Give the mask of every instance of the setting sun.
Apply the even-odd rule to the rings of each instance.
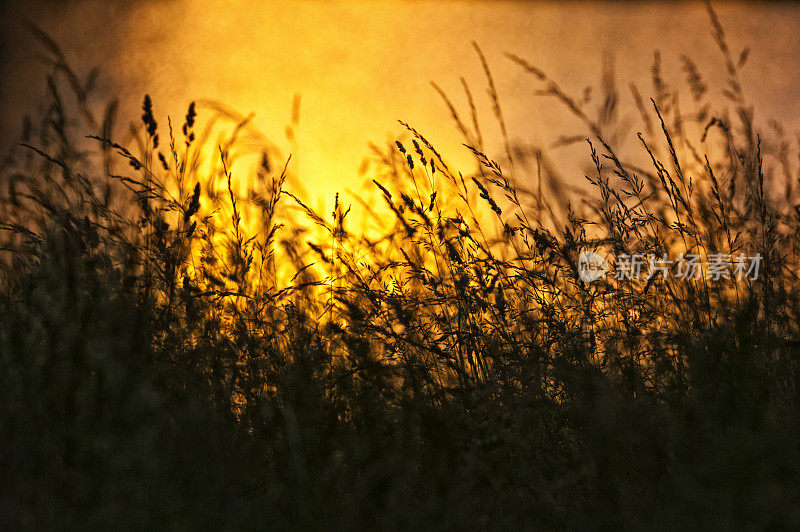
[[[756,2],[244,1],[10,0],[0,10],[3,56],[0,191],[0,529],[351,530],[796,529],[800,527],[800,149],[797,90],[800,5]]]

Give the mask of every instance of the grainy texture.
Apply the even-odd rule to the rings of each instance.
[[[290,188],[289,165],[254,131],[250,117],[191,103],[179,128],[154,120],[156,102],[145,96],[142,120],[129,143],[115,140],[113,101],[98,117],[88,84],[70,70],[56,44],[40,34],[51,62],[48,103],[0,174],[2,259],[0,299],[0,523],[9,528],[364,528],[413,529],[738,528],[797,527],[800,523],[798,267],[797,151],[777,123],[759,130],[737,74],[746,57],[732,58],[718,19],[708,10],[728,76],[726,100],[714,101],[691,57],[680,58],[686,80],[664,80],[657,55],[651,72],[653,91],[632,87],[641,114],[638,148],[650,165],[633,166],[615,144],[631,130],[620,117],[612,64],[608,64],[595,110],[589,94],[574,98],[531,62],[512,55],[539,92],[579,118],[586,130],[557,143],[587,142],[587,194],[569,189],[542,147],[528,148],[504,133],[500,160],[484,153],[477,119],[467,122],[441,90],[477,166],[458,171],[414,125],[402,123],[403,137],[372,149],[376,203],[361,197],[370,229],[353,226],[349,207],[337,196],[332,213],[319,213]],[[592,284],[580,280],[577,255],[588,248],[618,259],[626,254],[761,254],[759,278],[688,279],[655,276],[635,281],[608,276]],[[255,150],[261,161],[244,194],[237,185],[235,160]],[[480,55],[497,120],[503,115],[487,61]],[[686,88],[696,109],[682,114],[675,84]]]

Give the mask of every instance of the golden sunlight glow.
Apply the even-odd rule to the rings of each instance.
[[[120,97],[120,119],[137,121],[143,95],[151,93],[158,122],[165,125],[167,114],[177,123],[191,100],[220,102],[244,115],[255,113],[252,122],[285,156],[292,154],[292,173],[300,178],[291,188],[321,212],[330,212],[336,191],[372,189],[373,168],[365,164],[370,142],[382,145],[404,133],[397,120],[405,120],[429,138],[455,167],[467,171],[474,165],[444,103],[429,82],[436,82],[452,100],[465,122],[472,121],[460,77],[470,86],[490,155],[502,160],[498,129],[486,93],[486,81],[471,41],[481,44],[492,70],[511,138],[526,144],[548,145],[561,136],[583,134],[581,124],[551,100],[533,95],[540,87],[503,53],[515,53],[546,71],[568,93],[580,99],[588,82],[595,86],[592,107],[599,105],[598,90],[604,53],[615,61],[616,81],[628,113],[632,107],[627,87],[634,80],[646,98],[653,92],[647,84],[654,50],[660,50],[666,80],[682,80],[680,54],[690,55],[718,95],[725,73],[701,4],[578,2],[565,4],[540,2],[248,1],[177,0],[169,2],[140,2],[124,7],[98,0],[86,0],[48,9],[34,1],[19,17],[35,14],[37,23],[64,47],[68,60],[84,72],[96,64],[102,70],[106,93]],[[746,4],[726,3],[720,15],[728,31],[734,54],[750,44],[752,65],[742,72],[748,96],[760,102],[760,120],[797,116],[793,80],[798,69],[793,52],[800,12],[777,3],[752,10]],[[9,125],[32,96],[24,81],[37,73],[24,71],[3,81]],[[582,184],[586,146],[554,150],[553,157],[564,178]],[[295,94],[301,97],[299,122],[289,135]],[[249,172],[238,163],[234,169],[236,180]],[[34,55],[34,46],[15,53]],[[20,64],[32,63],[27,57],[13,58]]]
[[[229,2],[179,0],[171,2],[146,2],[130,7],[121,28],[117,12],[96,1],[97,20],[82,34],[75,33],[69,8],[40,22],[71,54],[87,64],[98,63],[111,81],[111,93],[122,95],[122,108],[134,120],[144,92],[151,93],[160,124],[168,113],[177,121],[190,99],[219,101],[244,114],[254,113],[253,123],[287,155],[292,152],[293,169],[307,189],[310,203],[328,213],[335,191],[357,190],[374,175],[359,172],[371,142],[382,145],[403,132],[396,119],[405,120],[427,136],[456,167],[470,167],[471,161],[442,101],[429,84],[434,80],[452,99],[465,121],[470,121],[467,101],[459,78],[463,76],[471,88],[487,140],[499,137],[486,94],[486,82],[470,40],[481,44],[494,75],[511,137],[540,144],[580,132],[580,125],[551,100],[532,96],[538,86],[502,53],[510,52],[526,58],[547,72],[570,94],[581,96],[587,83],[598,85],[604,52],[615,58],[618,85],[626,98],[628,82],[646,83],[655,48],[661,50],[667,79],[681,79],[679,54],[691,54],[707,78],[721,79],[724,74],[701,4],[648,3],[644,4],[504,2]],[[736,51],[750,44],[759,70],[745,69],[745,84],[753,97],[760,96],[762,118],[794,116],[785,106],[794,102],[790,71],[797,69],[789,42],[796,42],[797,14],[775,5],[754,11],[741,4],[725,4],[722,15]],[[565,176],[576,182],[582,181],[581,158],[567,154],[557,160]],[[302,97],[300,120],[293,141],[286,136],[295,93]],[[85,44],[98,41],[118,44],[100,49]],[[502,152],[496,145],[487,147],[493,156]]]

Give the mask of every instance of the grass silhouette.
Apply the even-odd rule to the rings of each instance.
[[[608,528],[795,527],[800,522],[798,364],[800,353],[796,165],[780,125],[759,131],[737,75],[748,55],[733,56],[717,17],[709,5],[710,23],[728,75],[723,102],[713,101],[702,75],[689,57],[680,58],[693,113],[682,113],[677,90],[667,86],[656,54],[648,90],[629,87],[644,128],[634,149],[618,148],[629,135],[609,65],[595,113],[527,60],[509,54],[545,97],[553,98],[584,123],[585,132],[554,144],[587,143],[587,192],[574,192],[542,147],[522,146],[509,138],[488,62],[476,44],[504,147],[498,163],[488,153],[467,82],[470,122],[436,85],[477,164],[471,171],[452,169],[434,145],[408,123],[395,145],[373,146],[375,198],[360,198],[371,230],[360,229],[339,197],[330,215],[318,213],[293,191],[289,160],[265,142],[245,194],[236,186],[235,161],[251,152],[258,135],[245,118],[220,107],[191,104],[179,128],[157,123],[149,96],[130,142],[114,140],[116,103],[95,116],[90,85],[70,69],[56,43],[38,32],[52,62],[47,105],[3,168],[0,287],[0,522],[14,528],[105,528],[110,526],[183,528]],[[759,277],[617,279],[613,274],[588,284],[579,275],[578,254],[589,249],[617,259],[626,255],[762,255]]]

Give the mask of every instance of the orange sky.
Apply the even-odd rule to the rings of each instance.
[[[483,47],[494,73],[512,137],[540,142],[582,130],[550,100],[532,96],[536,83],[502,55],[505,50],[525,57],[559,80],[565,90],[579,96],[587,84],[597,85],[604,52],[615,57],[618,81],[629,109],[628,81],[635,80],[647,89],[653,50],[660,48],[666,73],[677,83],[682,79],[678,54],[691,54],[708,77],[719,79],[724,71],[701,3],[482,2],[268,2],[177,0],[168,2],[140,2],[131,6],[98,1],[56,2],[17,2],[6,21],[6,72],[2,85],[5,141],[26,101],[43,86],[30,62],[34,54],[17,22],[28,17],[54,35],[80,69],[98,63],[106,74],[105,91],[123,96],[122,108],[136,118],[143,93],[150,92],[162,121],[167,113],[181,118],[189,101],[206,98],[220,100],[245,113],[256,112],[255,123],[285,151],[291,150],[283,129],[290,122],[292,95],[302,95],[302,110],[295,158],[296,170],[311,189],[329,199],[335,190],[360,185],[356,170],[367,151],[367,141],[381,142],[402,131],[395,120],[406,120],[429,137],[452,161],[468,161],[444,105],[428,83],[434,79],[464,108],[459,76],[464,76],[473,88],[488,132],[496,134],[479,62],[469,42],[474,39]],[[800,5],[721,3],[716,6],[735,52],[749,44],[753,50],[744,78],[747,95],[757,104],[761,118],[776,117],[794,123],[799,101],[797,94]],[[571,158],[564,158],[564,173],[581,179],[580,166]]]

